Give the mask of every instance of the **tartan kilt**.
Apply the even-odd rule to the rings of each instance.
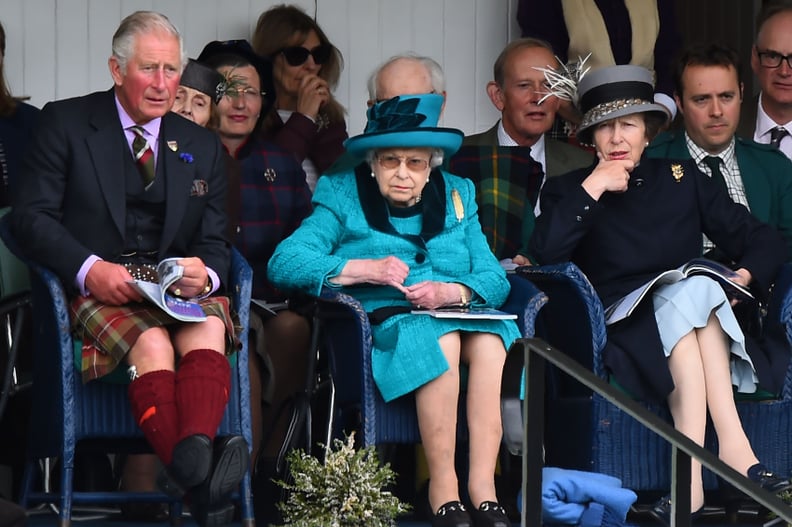
[[[77,296],[70,304],[70,313],[71,327],[73,338],[82,340],[81,361],[81,370],[83,384],[113,372],[120,363],[143,332],[151,328],[191,323],[176,320],[156,306],[148,303],[131,303],[120,306],[105,305],[92,297]],[[231,313],[229,298],[224,296],[212,296],[199,301],[205,315],[221,317],[226,327],[226,355],[230,355],[239,349],[240,345],[237,336],[239,329],[237,317]]]

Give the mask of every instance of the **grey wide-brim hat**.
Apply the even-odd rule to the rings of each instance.
[[[611,119],[638,113],[647,113],[656,114],[663,122],[671,117],[665,107],[654,102],[654,85],[652,73],[647,68],[631,65],[618,65],[599,69],[584,76],[578,86],[579,101],[578,106],[584,117],[577,129],[577,137],[581,143],[591,144],[595,125]]]

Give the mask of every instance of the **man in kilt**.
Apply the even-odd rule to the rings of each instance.
[[[54,270],[70,292],[73,335],[82,340],[82,374],[85,382],[105,375],[118,367],[129,371],[129,396],[133,415],[165,468],[159,484],[170,493],[191,492],[193,514],[200,526],[230,524],[234,510],[227,497],[245,474],[250,457],[245,441],[237,435],[212,444],[226,406],[230,387],[230,369],[226,354],[236,349],[228,298],[217,294],[226,284],[231,252],[225,236],[226,173],[221,145],[215,134],[170,111],[186,59],[181,35],[164,15],[139,10],[124,19],[114,35],[108,64],[114,85],[110,90],[46,104],[15,189],[11,228],[26,257]],[[128,281],[141,277],[156,280],[155,264],[169,257],[177,257],[185,272],[169,291],[176,296],[199,301],[207,317],[204,322],[178,322],[152,304],[145,303]]]

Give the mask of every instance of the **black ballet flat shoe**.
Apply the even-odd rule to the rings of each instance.
[[[650,515],[667,527],[671,526],[672,505],[670,495],[666,495],[656,502],[649,510]],[[704,505],[697,510],[691,513],[691,521],[694,521],[703,515]]]
[[[441,506],[432,517],[432,527],[472,527],[472,523],[471,518],[463,504],[458,501],[450,501]]]
[[[233,521],[234,509],[230,499],[230,494],[236,489],[247,472],[250,462],[250,457],[247,444],[241,436],[230,436],[219,440],[214,449],[214,458],[210,475],[206,480],[191,493],[192,503],[191,510],[194,518],[200,527],[224,527]]]
[[[196,434],[187,437],[178,442],[174,447],[171,462],[159,475],[157,480],[158,488],[170,496],[181,497],[192,488],[202,483],[207,479],[212,462],[212,442],[206,435]]]
[[[770,493],[777,494],[792,488],[792,482],[789,478],[784,478],[770,471],[762,464],[756,464],[749,468],[747,473],[749,478],[756,483],[762,488]]]
[[[477,509],[472,510],[472,516],[475,527],[511,527],[512,524],[508,517],[504,508],[496,502],[490,501],[483,501]]]

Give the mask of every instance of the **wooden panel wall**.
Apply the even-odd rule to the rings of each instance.
[[[447,78],[448,99],[444,123],[471,133],[487,129],[498,116],[486,96],[485,85],[491,78],[492,64],[502,47],[520,33],[515,22],[517,0],[308,0],[295,0],[296,4],[316,15],[320,24],[345,58],[345,69],[336,95],[348,111],[348,126],[351,134],[360,132],[365,122],[366,80],[376,65],[396,53],[411,51],[430,56],[443,65]],[[49,100],[65,98],[108,88],[111,82],[107,67],[112,34],[122,18],[134,10],[150,9],[165,13],[183,33],[188,54],[195,58],[206,42],[218,39],[249,38],[260,13],[270,6],[283,1],[270,0],[1,0],[0,17],[7,31],[6,74],[15,95],[30,95],[32,103],[40,107]]]

